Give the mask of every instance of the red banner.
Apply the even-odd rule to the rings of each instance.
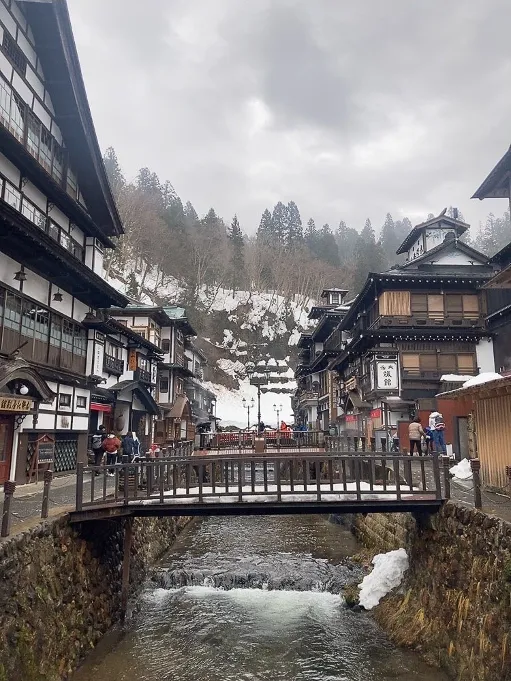
[[[110,413],[112,412],[112,406],[107,404],[93,403],[92,401],[90,405],[90,410],[93,411],[103,412]]]
[[[381,409],[372,409],[370,413],[371,418],[376,418],[374,419],[381,418]]]
[[[345,418],[345,422],[350,423],[357,422],[358,418],[357,415],[346,415]]]

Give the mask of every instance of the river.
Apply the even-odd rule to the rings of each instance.
[[[73,677],[73,681],[391,681],[447,681],[443,672],[425,665],[416,654],[393,646],[367,613],[351,611],[343,607],[339,594],[343,584],[361,579],[361,568],[349,561],[359,547],[348,530],[319,516],[225,518],[212,517],[189,524],[160,565],[152,581],[146,584],[124,629],[116,628],[106,636]]]

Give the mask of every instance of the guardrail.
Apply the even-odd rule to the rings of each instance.
[[[441,500],[449,497],[448,459],[441,467],[439,456],[413,458],[389,454],[334,453],[317,455],[238,458],[212,455],[201,457],[161,459],[96,467],[79,464],[77,470],[76,511],[90,508],[128,505],[133,502],[164,504],[182,503],[187,499],[194,503],[207,503],[209,499],[220,501],[248,501],[260,495],[273,495],[269,501],[285,502],[287,498],[294,501],[337,501],[331,495],[350,495],[351,500],[364,501],[390,498],[398,502],[405,499]],[[114,494],[107,490],[108,474],[114,476]],[[445,481],[444,497],[441,482],[441,470]],[[84,486],[86,482],[91,484],[85,495]]]

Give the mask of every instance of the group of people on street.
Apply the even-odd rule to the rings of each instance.
[[[121,461],[121,455],[129,456],[130,463],[140,455],[140,442],[135,432],[129,432],[119,439],[114,433],[108,433],[104,425],[100,425],[97,431],[92,437],[92,448],[94,455],[94,466],[101,466],[104,456],[106,456],[106,466],[112,466]],[[108,475],[113,477],[114,473],[110,468]]]
[[[423,428],[420,417],[416,417],[409,425],[409,439],[410,447],[409,452],[412,457],[416,448],[419,456],[423,455],[422,446],[422,438],[425,442],[426,454],[430,454],[434,452],[446,454],[446,447],[444,431],[445,431],[445,425],[443,417],[440,412],[434,411],[429,415],[429,424]]]

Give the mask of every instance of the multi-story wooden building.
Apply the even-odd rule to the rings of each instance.
[[[108,183],[87,100],[65,0],[38,2],[0,0],[0,402],[0,482],[9,478],[24,482],[37,460],[52,461],[55,471],[72,470],[78,459],[86,460],[91,389],[95,384],[90,375],[88,336],[83,321],[87,314],[100,307],[126,304],[126,298],[106,283],[103,277],[103,250],[113,247],[112,237],[122,234],[122,227]]]
[[[407,253],[407,263],[384,273],[370,273],[364,286],[337,329],[350,335],[350,340],[329,365],[339,373],[341,386],[342,426],[347,435],[379,438],[401,421],[409,421],[415,409],[430,409],[436,394],[451,387],[452,375],[470,375],[494,370],[493,339],[485,323],[486,299],[480,289],[481,285],[492,276],[493,268],[487,257],[465,244],[460,238],[468,228],[467,224],[443,214],[414,227],[396,253]]]
[[[510,373],[511,299],[511,279],[510,272],[511,262],[510,243],[491,257],[490,261],[500,269],[495,276],[484,285],[487,301],[487,326],[494,335],[494,346],[495,368],[498,373]],[[510,147],[490,173],[472,197],[482,200],[488,198],[504,198],[508,199],[510,211],[511,183],[511,151]]]
[[[207,358],[192,344],[192,338],[197,335],[187,318],[185,309],[177,306],[158,307],[136,304],[131,304],[123,308],[115,308],[108,311],[118,321],[159,348],[161,355],[152,385],[156,388],[155,396],[160,408],[161,414],[156,424],[155,439],[159,444],[171,444],[179,440],[194,440],[198,421],[203,415],[198,413],[194,416],[194,408],[199,408],[192,402],[201,401],[199,386]],[[190,400],[192,390],[194,397]]]
[[[159,347],[115,318],[109,317],[107,311],[98,315],[88,314],[83,321],[89,336],[88,369],[97,386],[91,390],[89,429],[92,433],[101,425],[105,425],[108,431],[119,433],[135,432],[140,440],[143,451],[147,451],[152,441],[155,421],[161,412],[156,401],[157,365],[161,358],[161,351]]]
[[[328,370],[329,361],[339,353],[342,336],[336,330],[342,318],[350,306],[343,302],[348,291],[338,288],[324,289],[321,295],[326,304],[313,306],[308,316],[308,319],[317,321],[315,329],[310,333],[302,334],[298,342],[299,359],[295,374],[297,389],[292,399],[292,406],[297,424],[307,424],[310,429],[327,431],[336,421],[338,415],[336,374]]]

